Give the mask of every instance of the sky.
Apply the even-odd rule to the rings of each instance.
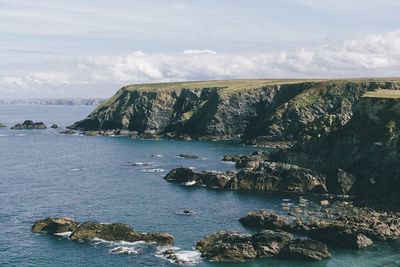
[[[0,99],[26,98],[107,97],[124,85],[136,83],[221,79],[266,78],[332,78],[384,76],[389,77],[400,76],[400,0],[184,0],[0,0]]]

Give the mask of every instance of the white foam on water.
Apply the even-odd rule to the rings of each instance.
[[[183,183],[185,186],[192,186],[196,184],[196,181],[190,181]]]
[[[161,154],[154,154],[150,156],[155,157],[160,158],[164,156]]]
[[[27,135],[25,134],[17,134],[16,136],[20,137],[25,136]]]
[[[197,168],[197,167],[189,166],[191,167],[187,167],[192,170],[193,170]]]
[[[224,164],[230,165],[234,165],[237,163],[230,161],[220,161]]]
[[[133,166],[144,166],[151,165],[154,163],[150,162],[137,162],[130,164]]]
[[[129,246],[131,247],[136,246],[140,244],[144,244],[147,242],[143,241],[137,241],[133,242],[123,241],[110,241],[98,238],[94,238],[90,240],[95,243],[93,244],[105,244],[111,246]]]
[[[118,254],[128,254],[126,255],[134,254],[138,254],[143,252],[143,250],[139,248],[135,247],[119,246],[118,247],[114,247],[116,248],[109,249],[109,253]]]
[[[70,170],[73,172],[76,172],[81,170],[78,168],[74,168]]]
[[[68,238],[72,233],[72,231],[66,231],[68,232],[54,233],[54,235],[63,237]]]
[[[0,137],[6,137],[10,135],[4,134],[0,134]]]
[[[157,257],[162,258],[172,263],[177,263],[172,260],[167,258],[162,254],[167,250],[173,250],[175,254],[178,259],[184,262],[185,263],[181,265],[193,265],[198,264],[201,260],[201,256],[200,252],[196,251],[180,251],[180,247],[174,247],[169,246],[165,247],[159,247],[155,255]]]
[[[154,173],[157,172],[165,172],[165,170],[161,168],[156,168],[152,169],[143,169],[142,172]]]
[[[283,199],[281,200],[287,202],[291,201],[291,199],[290,199],[285,198]]]

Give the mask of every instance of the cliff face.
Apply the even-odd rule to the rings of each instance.
[[[298,142],[296,146],[288,150],[278,152],[273,156],[274,160],[288,162],[323,172],[328,175],[328,186],[331,192],[341,193],[344,185],[349,193],[366,196],[380,196],[390,194],[398,195],[398,189],[400,185],[400,142],[399,138],[400,132],[400,99],[361,98],[353,108],[354,114],[348,123],[342,127],[320,138],[312,138],[304,142]]]
[[[85,119],[74,124],[71,128],[86,131],[109,131],[122,130],[136,133],[146,136],[170,136],[174,137],[187,136],[194,138],[233,139],[240,138],[253,143],[261,143],[265,141],[289,141],[301,139],[307,139],[317,135],[323,135],[342,126],[348,122],[352,116],[353,106],[366,91],[384,85],[380,82],[367,80],[361,81],[288,81],[258,80],[240,80],[236,81],[224,81],[139,85],[128,86],[121,89],[111,98],[101,105]]]

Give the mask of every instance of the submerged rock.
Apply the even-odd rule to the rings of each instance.
[[[177,157],[187,159],[202,159],[199,157],[194,155],[186,154],[178,154]]]
[[[308,239],[304,240],[296,239],[290,244],[282,249],[280,256],[285,259],[305,260],[316,261],[326,259],[332,257],[329,253],[326,245],[320,242],[313,240]]]
[[[50,233],[59,233],[75,231],[79,224],[79,223],[70,218],[66,217],[48,217],[48,218],[37,221],[33,224],[32,229],[31,227],[32,232],[38,233],[41,232],[46,231]]]
[[[25,120],[22,124],[20,123],[17,124],[10,128],[13,129],[18,129],[16,130],[23,129],[44,129],[48,127],[42,122],[34,122],[30,120]]]

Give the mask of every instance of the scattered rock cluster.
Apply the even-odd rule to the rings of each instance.
[[[15,130],[26,129],[45,129],[48,127],[42,122],[34,122],[31,120],[25,120],[23,123],[19,123],[11,127],[11,129],[17,129]]]
[[[36,233],[42,232],[55,233],[71,232],[68,237],[70,240],[91,240],[96,238],[108,241],[125,241],[129,242],[144,241],[150,243],[155,243],[162,246],[174,244],[174,239],[172,235],[168,233],[159,232],[141,233],[136,231],[126,224],[118,223],[107,224],[90,221],[88,221],[81,223],[77,222],[70,218],[66,217],[50,217],[34,223],[31,230]]]
[[[179,183],[186,185],[190,185],[205,186],[213,188],[223,188],[236,190],[279,191],[308,192],[316,192],[320,193],[327,192],[325,180],[325,177],[308,169],[289,164],[263,161],[254,169],[246,169],[242,170],[237,173],[233,172],[211,172],[207,171],[197,172],[187,168],[177,168],[172,170],[164,177],[167,181]]]

